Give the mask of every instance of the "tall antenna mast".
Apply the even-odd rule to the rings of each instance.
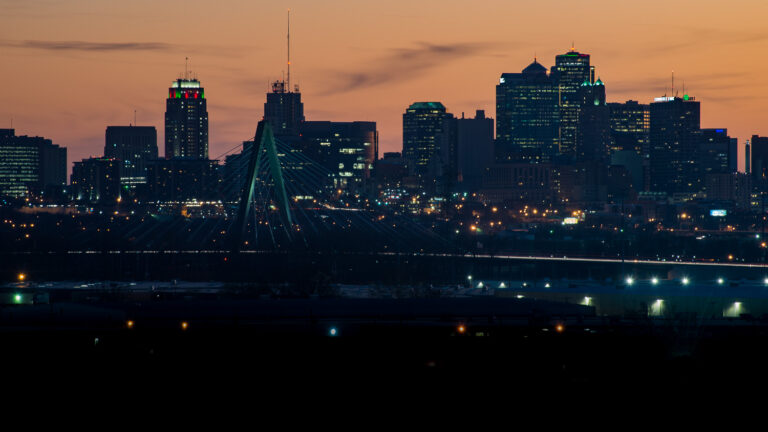
[[[676,97],[674,87],[674,71],[672,71],[671,80],[671,97]]]
[[[290,9],[288,9],[287,16],[287,81],[286,83],[288,93],[291,91],[290,82],[290,25]]]
[[[136,116],[136,112],[137,112],[135,108],[134,111],[134,126],[137,126]]]
[[[189,58],[187,57],[185,57],[185,72],[184,76],[185,80],[187,80],[189,79],[188,66],[188,62]]]

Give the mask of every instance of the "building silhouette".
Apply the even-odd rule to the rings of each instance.
[[[132,188],[147,182],[146,171],[146,164],[151,160],[158,159],[157,132],[155,126],[108,126],[105,135],[104,157],[120,160],[120,181],[123,187]]]
[[[757,188],[759,191],[764,192],[768,191],[768,137],[763,137],[756,135],[752,135],[750,142],[751,151],[750,154],[752,181],[753,187]]]
[[[264,105],[264,120],[268,122],[272,127],[274,136],[297,136],[299,133],[299,128],[304,119],[303,104],[301,101],[301,94],[297,86],[291,91],[285,81],[275,81],[272,85],[272,91],[267,93],[267,99]]]
[[[120,173],[122,161],[113,158],[104,157],[100,158],[88,158],[74,163],[71,178],[71,190],[75,201],[91,204],[116,204],[118,199],[121,198],[121,190]]]
[[[583,82],[578,92],[580,106],[578,115],[579,119],[576,131],[575,159],[579,161],[599,161],[606,162],[609,158],[611,140],[610,127],[610,114],[606,101],[605,84],[598,78],[594,83],[587,81]]]
[[[506,163],[523,161],[532,162],[544,162],[552,160],[559,154],[560,142],[559,121],[560,113],[557,86],[545,67],[535,60],[519,73],[503,73],[496,88],[496,141],[495,155],[496,161]]]
[[[197,79],[180,78],[175,81],[169,89],[169,94],[166,102],[165,125],[165,159],[177,157],[200,159],[205,159],[209,157],[208,147],[209,143],[207,102],[204,89]]]
[[[464,118],[463,112],[461,118],[456,119],[456,126],[458,181],[461,191],[474,191],[480,187],[483,174],[494,162],[494,128],[493,119],[485,117],[485,110],[477,110],[474,118]]]
[[[700,191],[702,179],[700,175],[698,164],[699,159],[698,152],[700,140],[700,103],[687,96],[683,97],[660,97],[650,104],[650,149],[649,153],[650,169],[650,190],[656,192],[666,192],[670,194],[685,194],[689,196]]]
[[[67,167],[67,148],[53,144],[51,140],[40,137],[17,136],[14,129],[0,129],[0,195],[15,197],[20,197],[43,194],[47,191],[54,193],[53,189],[60,189],[66,185]]]

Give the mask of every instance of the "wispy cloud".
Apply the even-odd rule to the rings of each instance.
[[[493,48],[494,44],[484,43],[467,43],[445,44],[420,43],[414,48],[401,48],[392,50],[390,54],[372,62],[369,66],[362,70],[351,72],[334,72],[335,80],[322,94],[328,94],[349,92],[361,89],[385,85],[397,81],[413,80],[426,71],[458,59],[482,54]]]
[[[159,42],[98,42],[76,41],[52,41],[30,40],[17,41],[9,40],[0,40],[0,46],[15,48],[21,48],[36,49],[54,51],[74,51],[97,52],[122,51],[162,51],[174,49],[177,47],[170,44]]]

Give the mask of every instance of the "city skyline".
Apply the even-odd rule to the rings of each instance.
[[[768,35],[743,29],[758,28],[760,3],[745,0],[724,11],[714,5],[685,2],[670,5],[652,1],[642,11],[597,0],[557,17],[545,6],[514,7],[494,0],[468,12],[453,2],[423,2],[411,6],[403,17],[403,2],[375,6],[337,1],[325,2],[322,6],[302,1],[255,5],[232,1],[229,10],[194,2],[179,14],[174,1],[161,5],[82,1],[73,5],[56,2],[27,3],[3,1],[7,13],[0,21],[10,33],[0,38],[4,54],[12,60],[1,70],[3,82],[11,83],[0,109],[0,123],[23,134],[44,136],[69,149],[69,163],[101,153],[105,126],[131,124],[136,109],[138,124],[162,128],[165,96],[168,85],[182,73],[184,57],[191,58],[191,68],[205,84],[210,103],[210,157],[216,157],[253,135],[271,79],[280,79],[285,68],[285,10],[292,8],[292,81],[301,85],[308,120],[377,121],[382,152],[402,150],[401,117],[403,109],[415,101],[439,100],[454,114],[482,109],[493,114],[495,86],[501,73],[519,71],[535,57],[547,68],[572,45],[589,55],[606,85],[609,103],[634,99],[646,104],[669,90],[671,70],[675,70],[677,84],[702,102],[702,127],[728,128],[741,144],[753,134],[766,135],[759,116],[765,105],[766,80],[759,75],[760,64],[744,68],[746,52],[757,52],[768,43]],[[186,32],[184,21],[206,20],[206,31]],[[141,19],[141,33],[135,34],[136,19]],[[366,26],[363,17],[374,18]]]

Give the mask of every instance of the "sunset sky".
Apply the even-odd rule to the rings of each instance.
[[[102,154],[106,125],[128,125],[136,109],[139,125],[156,125],[161,156],[163,147],[165,98],[171,82],[183,72],[186,56],[206,91],[210,123],[210,157],[215,158],[252,135],[261,116],[269,81],[281,78],[285,69],[286,11],[291,8],[292,82],[300,84],[307,120],[378,121],[381,151],[401,151],[402,112],[414,101],[440,101],[457,116],[483,109],[495,119],[495,86],[502,72],[519,72],[537,56],[542,65],[552,66],[555,55],[567,51],[573,41],[577,50],[590,54],[612,103],[632,99],[647,103],[670,87],[670,72],[675,71],[676,85],[702,102],[702,127],[726,127],[741,144],[753,134],[768,135],[765,114],[768,110],[768,30],[765,26],[768,4],[765,0],[676,0],[633,2],[598,0],[408,0],[369,1],[365,0],[184,0],[0,0],[0,79],[0,128],[12,126],[21,134],[45,136],[69,148],[69,162]]]

